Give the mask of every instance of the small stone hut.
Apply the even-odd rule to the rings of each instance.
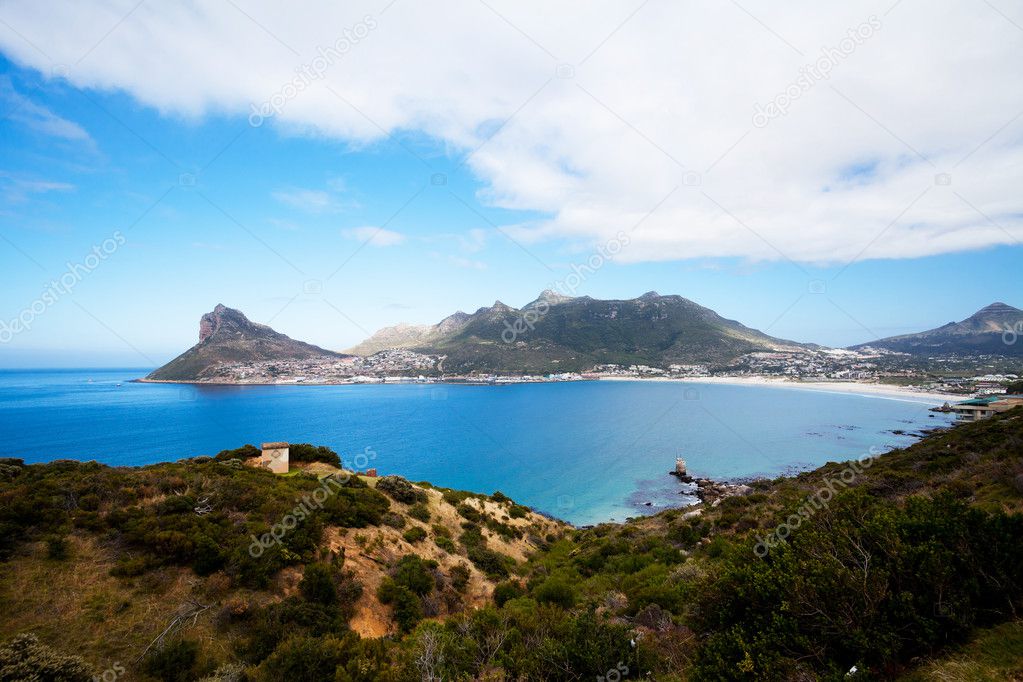
[[[259,462],[259,466],[267,469],[276,474],[281,474],[288,473],[289,469],[289,443],[285,442],[268,442],[262,444]]]

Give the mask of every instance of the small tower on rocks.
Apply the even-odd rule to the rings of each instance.
[[[687,465],[685,460],[681,458],[676,458],[675,469],[675,475],[679,477],[683,477],[687,476]]]
[[[267,469],[276,474],[284,474],[289,472],[289,443],[285,442],[269,442],[262,444],[259,466]]]

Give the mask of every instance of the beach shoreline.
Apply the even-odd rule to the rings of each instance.
[[[970,396],[932,391],[924,391],[901,386],[853,381],[800,381],[777,377],[756,375],[755,376],[661,377],[603,376],[578,380],[582,381],[647,382],[708,384],[742,385],[770,388],[803,390],[854,395],[931,404],[936,406],[968,399]],[[292,382],[244,382],[159,380],[140,378],[129,380],[135,383],[196,385],[201,386],[318,386],[399,385],[417,382],[354,382],[344,381],[330,382],[314,381]],[[461,378],[447,379],[434,378],[424,383],[446,385],[493,385],[483,381],[472,381]],[[545,381],[521,381],[505,380],[496,385],[510,385],[518,383],[564,383],[569,380]]]
[[[728,376],[675,378],[659,377],[600,377],[601,381],[648,381],[759,386],[769,388],[806,390],[830,393],[850,394],[871,397],[933,404],[939,406],[947,402],[952,403],[970,398],[969,396],[931,391],[922,391],[900,386],[852,381],[794,381],[779,377],[771,377],[759,376]]]

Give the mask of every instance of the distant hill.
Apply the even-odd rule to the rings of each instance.
[[[588,297],[567,297],[548,290],[520,310],[498,301],[471,314],[457,312],[435,325],[401,325],[383,329],[348,352],[367,355],[385,348],[406,348],[425,353],[447,355],[443,368],[448,372],[488,371],[501,372],[585,371],[597,364],[723,364],[749,352],[781,349],[796,350],[810,346],[772,337],[722,316],[681,296],[650,292],[638,298],[625,300],[599,300]]]
[[[381,329],[372,336],[346,352],[367,357],[382,350],[418,347],[428,345],[461,328],[472,317],[468,314],[460,310],[434,325],[412,325],[403,323]]]
[[[950,322],[940,327],[917,333],[890,337],[851,347],[858,350],[868,347],[884,349],[916,355],[998,355],[1016,357],[1023,357],[1023,310],[997,301],[981,309],[969,317],[959,322]]]
[[[201,377],[203,373],[223,363],[274,360],[324,358],[341,358],[345,355],[296,340],[275,331],[268,326],[252,322],[240,311],[218,304],[213,311],[203,315],[200,321],[199,342],[176,358],[147,376],[147,380],[180,381],[190,381]]]

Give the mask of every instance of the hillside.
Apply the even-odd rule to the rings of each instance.
[[[567,297],[548,290],[520,310],[498,301],[471,314],[456,313],[435,325],[421,326],[402,325],[381,330],[348,352],[368,354],[387,347],[403,347],[422,353],[447,356],[443,366],[448,373],[585,371],[598,364],[646,364],[660,366],[671,364],[725,364],[748,352],[782,349],[797,350],[807,346],[769,336],[722,316],[679,295],[662,296],[653,291],[630,300],[599,300],[588,297]]]
[[[756,481],[742,495],[616,524],[577,529],[529,512],[498,493],[483,495],[434,488],[395,477],[367,478],[339,471],[329,450],[302,446],[304,471],[281,477],[244,465],[252,446],[207,457],[139,468],[116,468],[66,461],[27,466],[14,459],[0,463],[0,677],[9,658],[56,660],[48,648],[80,656],[95,675],[119,665],[137,680],[191,680],[221,669],[212,679],[395,680],[443,679],[578,680],[593,676],[663,680],[1017,679],[1023,672],[1023,641],[1017,619],[1023,605],[1023,408],[990,419],[938,432],[903,450],[825,466],[792,478]],[[41,641],[4,647],[3,641],[27,631]],[[322,486],[333,491],[318,506],[309,502]]]
[[[200,379],[222,364],[271,360],[343,359],[344,355],[293,339],[265,325],[252,322],[240,311],[218,304],[212,311],[203,315],[200,321],[198,343],[168,363],[149,374],[145,379],[157,381],[189,381]]]
[[[250,465],[256,449],[249,445],[220,455],[140,468],[115,468],[67,460],[25,467],[17,459],[0,462],[0,610],[0,642],[26,630],[63,649],[82,654],[92,669],[101,672],[116,661],[144,679],[152,679],[135,662],[152,642],[183,613],[187,618],[163,638],[208,641],[196,659],[195,672],[244,652],[243,659],[261,660],[286,638],[282,628],[294,619],[304,625],[325,618],[314,630],[340,618],[358,636],[373,638],[400,633],[422,619],[449,616],[490,604],[495,585],[520,567],[529,554],[567,531],[566,525],[536,514],[499,494],[481,495],[410,483],[399,477],[362,477],[321,462],[298,463],[299,471],[279,477]],[[307,585],[313,571],[320,583]],[[325,607],[310,612],[310,601]],[[328,594],[309,598],[312,589]]]
[[[969,317],[959,322],[950,322],[940,327],[922,332],[885,338],[851,347],[854,349],[877,348],[920,356],[965,355],[993,355],[1013,357],[1023,357],[1023,311],[999,301],[981,309]]]

